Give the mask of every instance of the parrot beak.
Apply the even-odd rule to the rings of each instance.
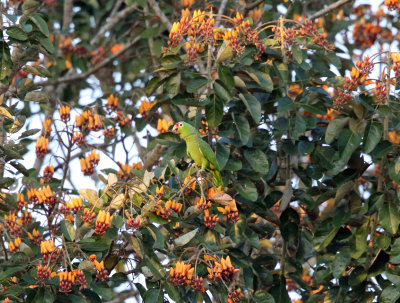
[[[178,128],[175,124],[173,128],[172,127],[172,131],[174,134],[178,134],[179,132],[178,133]]]

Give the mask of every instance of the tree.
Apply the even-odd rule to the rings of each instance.
[[[93,1],[2,1],[0,94],[1,102],[0,171],[1,201],[0,298],[6,302],[119,302],[129,298],[148,303],[158,302],[396,302],[399,298],[399,204],[398,185],[400,181],[397,92],[400,75],[400,54],[393,51],[394,29],[398,23],[399,2],[387,0],[380,9],[347,1],[220,1],[210,4],[188,0],[176,1],[97,0]],[[170,130],[177,121],[185,121],[196,127],[215,152],[221,171],[224,187],[216,187],[209,172],[200,170],[186,155],[185,142]],[[35,129],[38,119],[44,123],[40,129]]]

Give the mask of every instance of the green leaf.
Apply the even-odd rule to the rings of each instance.
[[[218,81],[218,80],[214,82],[213,87],[214,90],[216,94],[221,100],[228,101],[231,99],[231,96],[228,90]]]
[[[268,173],[269,169],[269,163],[267,157],[265,153],[258,149],[251,149],[253,150],[246,149],[243,154],[246,159],[250,165],[254,170],[255,171],[265,175],[266,174]]]
[[[354,286],[358,285],[364,281],[367,277],[367,273],[363,266],[358,266],[352,271],[349,277],[349,284],[350,286]]]
[[[392,285],[389,285],[383,290],[378,300],[378,303],[396,303],[397,301],[400,297],[400,288]]]
[[[178,246],[183,246],[190,242],[196,235],[198,233],[199,229],[200,228],[197,228],[189,232],[185,233],[174,240],[175,245]]]
[[[383,133],[383,128],[381,124],[376,122],[373,122],[368,124],[366,128],[364,133],[363,144],[363,152],[365,153],[371,153],[380,141]]]
[[[350,251],[347,249],[342,249],[342,250],[338,252],[335,256],[332,266],[332,271],[333,277],[337,279],[341,277],[345,270],[351,259]]]
[[[248,179],[239,179],[234,185],[235,190],[241,195],[245,198],[251,201],[256,201],[258,197],[258,193],[256,188],[253,182]]]
[[[182,63],[180,56],[176,55],[169,55],[162,58],[161,59],[161,65],[166,68],[169,69],[174,69],[181,65]]]
[[[230,69],[227,67],[223,65],[220,65],[218,69],[218,76],[219,80],[223,83],[226,88],[231,91],[235,88],[235,83],[233,75]]]
[[[109,247],[110,246],[106,243],[96,242],[85,242],[80,244],[82,250],[95,252],[99,252],[107,250]]]
[[[218,98],[214,95],[215,96],[211,96],[211,98],[210,102],[205,108],[205,113],[208,124],[213,127],[217,127],[220,123],[222,121],[223,115],[223,102]]]
[[[25,96],[24,101],[45,102],[49,102],[49,98],[47,94],[43,92],[35,91],[30,91],[32,92],[28,92]]]
[[[330,121],[325,134],[325,140],[327,144],[331,144],[334,139],[340,132],[347,123],[348,123],[349,119],[348,117],[341,117],[343,118],[338,117]]]
[[[24,68],[24,70],[28,73],[42,77],[51,77],[51,73],[46,69],[40,66],[36,66],[26,65]]]
[[[43,18],[37,13],[30,13],[28,16],[28,17],[37,27],[45,36],[49,36],[49,32],[47,24]]]
[[[53,293],[49,290],[51,289],[44,288],[40,288],[37,292],[34,298],[32,303],[53,303],[55,300]]]
[[[197,77],[195,78],[190,80],[188,84],[187,83],[186,91],[189,93],[193,93],[198,92],[199,89],[206,85],[208,81],[207,78],[203,77]]]
[[[292,48],[293,57],[298,64],[301,64],[303,60],[303,53],[301,49],[298,45],[294,45]]]
[[[76,232],[74,227],[71,222],[67,220],[63,220],[60,225],[62,233],[67,241],[74,241],[76,236]]]
[[[55,51],[54,45],[53,44],[49,38],[47,37],[40,36],[39,39],[39,41],[41,44],[46,50],[48,52],[51,54],[53,54]]]
[[[181,80],[181,75],[180,73],[176,73],[169,78],[165,86],[167,92],[169,97],[172,98],[178,94],[179,92]]]
[[[400,264],[400,238],[397,238],[394,242],[391,249],[390,254],[390,263],[395,264]]]
[[[164,299],[164,295],[162,290],[160,289],[156,289],[152,288],[146,292],[143,298],[144,299],[144,303],[163,303]]]
[[[18,40],[24,41],[28,39],[28,37],[24,30],[20,28],[17,26],[10,26],[12,27],[8,27],[6,31],[7,35],[12,38]]]
[[[325,226],[322,225],[315,233],[313,241],[315,249],[318,251],[328,246],[329,244],[333,239],[337,233],[339,229],[340,228],[329,228]]]
[[[394,235],[395,234],[397,233],[400,222],[400,215],[396,206],[392,201],[387,201],[379,210],[379,221],[381,226],[387,231]]]
[[[22,139],[33,135],[41,131],[41,129],[29,129],[31,130],[27,130],[23,132],[22,133],[19,137],[18,139]]]
[[[240,99],[241,99],[250,113],[255,123],[257,124],[260,122],[261,118],[261,105],[259,101],[252,95],[248,94],[239,94]]]
[[[243,145],[245,145],[248,143],[250,136],[250,126],[248,121],[245,117],[244,115],[235,115],[233,120],[234,120],[236,128],[239,134],[239,137]]]
[[[0,54],[1,58],[0,75],[0,80],[1,80],[5,79],[8,75],[12,66],[12,62],[10,56],[10,52],[8,46],[5,42],[0,42],[0,43],[2,46],[2,51]]]
[[[227,234],[234,243],[239,244],[243,241],[244,241],[244,232],[246,227],[246,223],[241,216],[238,221],[234,224],[228,224],[226,232]]]
[[[36,8],[40,6],[40,2],[33,0],[27,0],[29,1],[25,1],[23,5],[23,10],[25,11],[31,9]]]
[[[178,302],[180,298],[180,295],[177,287],[173,285],[169,282],[164,283],[165,291],[166,291],[168,295],[173,301]]]
[[[230,152],[229,153],[229,148],[224,144],[220,142],[217,142],[216,147],[216,157],[221,170],[224,168],[229,158]]]
[[[259,290],[255,292],[254,297],[255,302],[260,303],[275,303],[275,300],[272,295],[264,291]]]

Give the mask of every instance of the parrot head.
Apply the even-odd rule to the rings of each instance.
[[[191,134],[195,133],[195,128],[186,122],[180,121],[175,124],[172,130],[173,133],[178,134],[182,137],[185,137]]]

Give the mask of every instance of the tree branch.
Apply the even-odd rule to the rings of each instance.
[[[340,0],[336,2],[321,10],[308,17],[308,19],[312,20],[327,14],[336,9],[354,0]]]
[[[256,7],[260,4],[264,2],[264,0],[258,0],[254,2],[247,5],[246,6],[246,10],[250,10]]]
[[[66,0],[64,1],[63,12],[63,21],[62,30],[67,31],[69,28],[70,24],[72,20],[73,10],[73,0]]]
[[[43,86],[54,85],[62,83],[78,81],[84,79],[88,77],[103,67],[110,63],[119,56],[131,47],[141,39],[141,37],[140,36],[136,36],[134,40],[125,45],[123,49],[104,60],[90,69],[86,72],[85,73],[77,74],[71,76],[58,78],[57,80],[51,81],[44,81],[36,83],[36,85]]]
[[[133,4],[133,5],[127,7],[118,13],[113,16],[110,17],[108,21],[98,32],[92,39],[90,42],[90,44],[94,45],[98,44],[99,41],[105,34],[108,31],[113,27],[119,22],[135,10],[137,9],[137,4]]]
[[[144,160],[143,170],[150,170],[153,165],[159,160],[162,154],[162,153],[165,149],[165,147],[159,144],[157,144],[152,151],[148,155]]]
[[[172,26],[172,25],[168,18],[167,17],[160,8],[158,4],[155,0],[149,0],[147,1],[155,13],[160,19],[163,24],[165,25],[168,30],[171,30]]]

